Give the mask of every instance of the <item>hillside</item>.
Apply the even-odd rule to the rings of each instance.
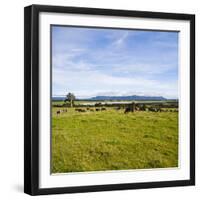
[[[167,99],[161,96],[143,96],[134,95],[130,96],[99,96],[93,97],[87,100],[139,100],[143,101],[145,100],[154,101],[158,100],[159,101],[167,100]]]

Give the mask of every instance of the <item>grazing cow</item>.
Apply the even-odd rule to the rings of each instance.
[[[161,108],[157,108],[159,109],[156,111],[161,112],[162,112],[162,109]]]
[[[90,108],[88,107],[85,109],[90,110]]]
[[[59,110],[55,113],[58,115],[62,113],[61,112],[63,111]]]
[[[129,112],[131,112],[131,108],[127,107],[124,112],[125,114]]]
[[[100,111],[100,109],[96,108],[96,111]]]
[[[149,107],[149,109],[147,110],[154,112],[155,111],[153,107]]]
[[[101,108],[101,111],[105,111],[107,109],[105,108]]]
[[[81,112],[86,112],[86,110],[79,108],[80,109],[76,109],[76,111]]]
[[[75,111],[80,112],[84,111],[82,110],[84,109],[78,108],[76,109],[75,110]]]

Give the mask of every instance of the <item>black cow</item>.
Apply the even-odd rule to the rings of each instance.
[[[124,112],[125,114],[132,111],[131,110],[128,106],[128,108],[126,108]]]
[[[86,110],[79,108],[77,109],[75,109],[75,111],[82,112],[86,112]]]
[[[59,110],[55,113],[58,115],[62,113],[61,112],[63,111]]]

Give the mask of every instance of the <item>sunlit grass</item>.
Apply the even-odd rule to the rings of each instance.
[[[150,168],[155,168],[178,167],[178,112],[139,112],[124,114],[123,110],[117,111],[111,108],[109,110],[97,112],[92,112],[88,111],[83,113],[75,112],[73,108],[67,108],[68,112],[57,115],[56,112],[60,108],[53,108],[52,127],[52,173],[75,172],[107,170],[145,169]]]

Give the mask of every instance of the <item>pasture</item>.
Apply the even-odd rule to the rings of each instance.
[[[101,111],[91,110],[84,108],[84,112],[75,111],[76,108],[65,108],[67,111],[57,114],[57,111],[61,109],[52,106],[52,162],[51,169],[52,173],[78,172],[93,171],[116,170],[139,169],[159,168],[178,167],[178,112],[160,112],[138,111],[124,114],[124,109],[117,110],[112,107],[107,108]]]

